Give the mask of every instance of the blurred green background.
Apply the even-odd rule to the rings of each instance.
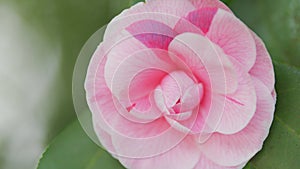
[[[47,144],[65,127],[76,118],[72,101],[72,75],[75,62],[81,48],[89,37],[98,29],[109,22],[114,16],[129,6],[128,0],[92,0],[88,1],[78,0],[0,0],[0,108],[0,168],[7,169],[27,169],[34,168]],[[300,68],[300,0],[229,0],[229,5],[237,16],[262,37],[266,44],[274,60],[296,67]]]

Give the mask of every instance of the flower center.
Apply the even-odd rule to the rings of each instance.
[[[185,72],[181,71],[175,71],[163,78],[160,85],[157,86],[155,99],[157,105],[164,115],[168,117],[177,121],[185,120],[189,118],[192,114],[194,109],[198,106],[201,101],[203,94],[203,85],[196,82],[192,77],[188,76]]]

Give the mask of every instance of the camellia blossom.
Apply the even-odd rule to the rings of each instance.
[[[261,39],[234,15],[228,7],[218,0],[149,0],[144,3],[139,3],[124,11],[110,22],[106,29],[103,41],[98,47],[90,62],[85,83],[88,104],[92,112],[95,131],[102,145],[127,168],[136,169],[231,169],[243,168],[248,161],[260,150],[269,132],[273,117],[276,99],[274,87],[274,73],[271,59]]]

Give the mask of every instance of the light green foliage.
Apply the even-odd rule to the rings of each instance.
[[[124,167],[115,159],[108,153],[95,144],[90,140],[82,129],[78,121],[75,121],[56,137],[46,150],[38,165],[38,169],[123,169]]]

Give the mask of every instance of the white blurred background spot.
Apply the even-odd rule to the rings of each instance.
[[[48,42],[43,40],[41,35],[32,27],[26,24],[11,6],[2,4],[0,7],[0,168],[9,169],[30,169],[35,168],[41,154],[44,149],[44,140],[46,136],[45,129],[47,125],[47,118],[49,118],[49,113],[55,104],[55,99],[51,93],[58,73],[61,52],[59,44],[55,47],[44,43]]]

